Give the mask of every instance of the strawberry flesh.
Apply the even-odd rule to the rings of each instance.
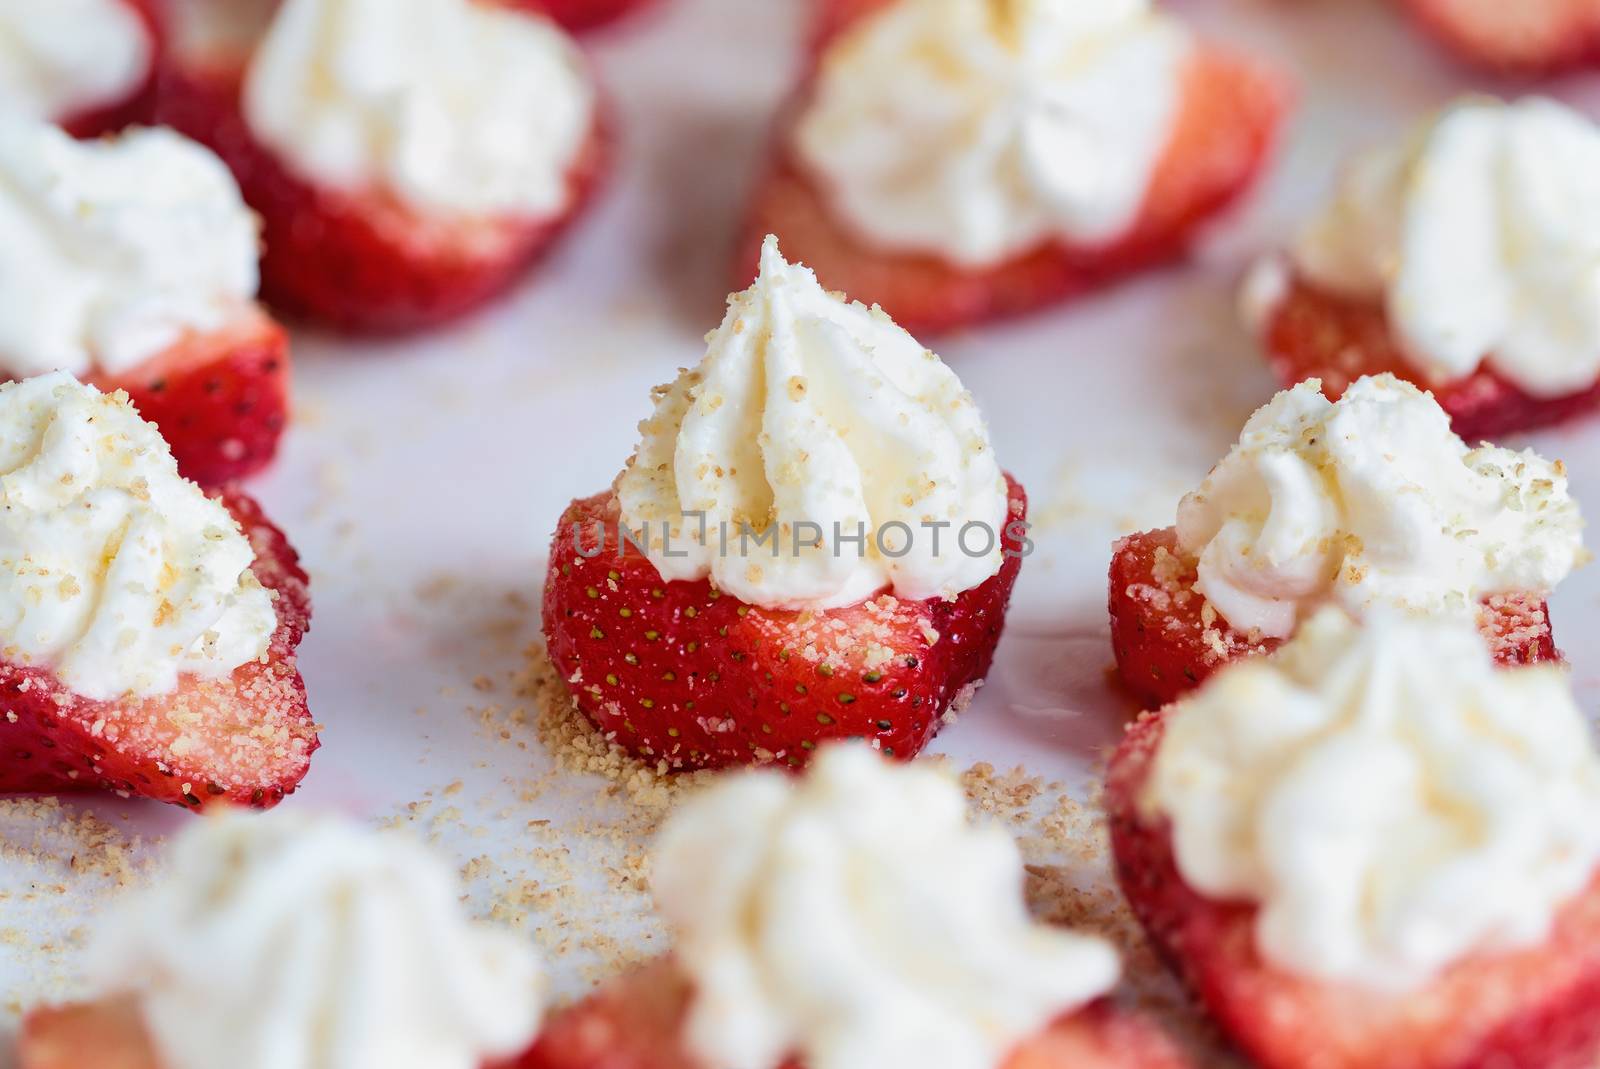
[[[547,252],[592,198],[608,162],[608,139],[599,120],[570,172],[570,207],[557,217],[538,219],[514,217],[445,218],[420,215],[379,192],[350,193],[317,186],[297,175],[254,137],[239,107],[242,67],[238,63],[171,62],[163,72],[158,103],[158,120],[215,150],[233,171],[248,204],[261,216],[263,228],[262,298],[285,313],[345,331],[372,334],[395,334],[436,326],[474,310],[511,288]]]
[[[257,473],[273,461],[290,415],[290,366],[288,333],[252,305],[226,329],[190,336],[145,363],[117,375],[99,375],[90,381],[103,391],[124,390],[144,418],[157,425],[168,442],[184,476],[210,489]]]
[[[952,600],[909,601],[882,594],[856,606],[807,612],[764,610],[719,593],[708,581],[666,582],[634,544],[617,554],[618,505],[610,492],[573,503],[561,520],[552,547],[542,615],[549,649],[579,708],[604,734],[639,757],[680,769],[777,762],[798,766],[826,739],[867,738],[888,755],[908,760],[919,752],[980,684],[991,662],[1021,562],[1017,525],[1026,518],[1026,498],[1020,486],[1011,481],[1006,560],[999,574]]]
[[[787,149],[787,136],[780,136],[776,162],[758,189],[741,239],[734,289],[742,289],[755,276],[761,243],[767,234],[777,234],[788,256],[813,268],[826,289],[843,291],[868,304],[878,304],[899,324],[916,336],[1034,310],[1084,293],[1141,270],[1181,257],[1202,226],[1244,195],[1261,173],[1287,105],[1288,94],[1280,78],[1253,62],[1212,47],[1198,47],[1184,75],[1182,111],[1135,226],[1125,237],[1098,247],[1069,247],[1055,242],[991,267],[978,269],[953,265],[936,256],[883,250],[852,230],[830,210],[825,193]],[[825,13],[821,37],[838,32]]]
[[[1116,543],[1110,568],[1108,604],[1114,652],[1123,685],[1148,708],[1157,708],[1184,695],[1225,664],[1244,657],[1270,652],[1280,641],[1243,633],[1231,627],[1194,588],[1197,577],[1194,560],[1181,554],[1173,527],[1127,536]],[[1479,627],[1499,664],[1514,665],[1562,660],[1555,646],[1545,602],[1535,595],[1497,595],[1486,599],[1479,616]]]
[[[306,774],[318,740],[295,655],[311,619],[307,577],[283,534],[265,519],[257,505],[244,495],[228,491],[221,499],[249,537],[257,553],[253,571],[263,586],[274,592],[278,625],[265,660],[240,666],[229,678],[210,680],[185,675],[175,693],[154,698],[92,701],[70,691],[48,670],[0,662],[0,793],[47,793],[100,790],[147,798],[198,810],[217,803],[269,809],[293,791]]]
[[[1497,438],[1511,433],[1558,424],[1593,411],[1600,403],[1600,381],[1584,391],[1553,398],[1532,397],[1485,365],[1463,379],[1440,386],[1423,381],[1390,330],[1385,310],[1379,304],[1339,297],[1296,278],[1264,326],[1264,344],[1274,372],[1287,387],[1314,377],[1322,380],[1324,394],[1335,400],[1359,377],[1389,372],[1429,390],[1450,418],[1456,434],[1468,441]]]
[[[1547,74],[1600,62],[1600,3],[1595,0],[1405,0],[1416,19],[1465,62],[1505,74]]]
[[[1561,911],[1549,940],[1536,948],[1460,961],[1424,989],[1403,996],[1313,981],[1265,963],[1254,949],[1255,907],[1246,903],[1212,901],[1191,890],[1177,870],[1166,819],[1145,816],[1140,798],[1171,710],[1145,714],[1133,725],[1112,760],[1105,790],[1117,876],[1127,899],[1154,944],[1220,1026],[1256,1065],[1269,1069],[1588,1069],[1600,1044],[1600,879]]]

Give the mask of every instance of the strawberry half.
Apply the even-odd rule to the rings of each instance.
[[[1275,375],[1288,387],[1311,378],[1322,378],[1324,394],[1335,401],[1353,381],[1363,376],[1389,372],[1431,391],[1451,420],[1453,430],[1464,440],[1494,439],[1515,432],[1557,424],[1593,411],[1600,403],[1600,382],[1583,392],[1555,398],[1534,398],[1485,365],[1464,379],[1438,386],[1421,381],[1416,367],[1408,361],[1390,328],[1382,305],[1339,297],[1296,278],[1262,323],[1262,340]]]
[[[173,62],[165,65],[158,97],[157,119],[213,149],[231,167],[247,203],[260,215],[263,227],[262,294],[265,301],[286,313],[350,332],[389,334],[423,329],[457,318],[490,301],[519,281],[555,242],[591,200],[609,160],[608,138],[600,119],[568,175],[572,201],[561,216],[543,219],[496,217],[461,219],[422,215],[378,192],[350,193],[319,187],[299,177],[254,137],[240,109],[243,63]]]
[[[610,983],[584,1001],[548,1020],[535,1047],[512,1069],[705,1069],[684,1046],[682,1032],[692,990],[671,961],[660,961]],[[1019,1047],[1001,1069],[1181,1069],[1188,1064],[1161,1032],[1142,1018],[1118,1010],[1103,1000],[1060,1019]],[[55,1069],[24,1064],[20,1069]],[[798,1063],[790,1063],[785,1069],[800,1069]]]
[[[157,76],[162,63],[164,48],[163,26],[157,13],[156,0],[118,0],[135,13],[145,28],[152,46],[151,57],[148,73],[144,80],[120,100],[58,119],[59,125],[75,138],[89,139],[115,132],[129,126],[149,121],[153,113]]]
[[[290,366],[288,333],[254,305],[242,307],[233,324],[217,331],[192,335],[143,364],[117,375],[101,375],[88,380],[103,391],[124,390],[144,418],[156,424],[170,445],[183,476],[211,489],[258,472],[273,460],[290,415]]]
[[[1182,110],[1137,222],[1127,236],[1104,246],[1076,248],[1054,243],[984,270],[958,267],[935,256],[886,251],[855,233],[832,212],[825,195],[787,148],[787,134],[779,134],[777,159],[758,188],[740,241],[734,290],[743,289],[754,275],[763,239],[776,233],[790,259],[813,267],[824,287],[882,307],[897,323],[916,336],[1030,311],[1074,297],[1130,274],[1181,257],[1201,226],[1245,194],[1261,172],[1288,104],[1288,93],[1280,78],[1254,62],[1214,47],[1198,47],[1184,75]],[[824,14],[818,37],[830,38],[841,26]]]
[[[510,5],[543,13],[570,32],[579,33],[590,31],[652,6],[656,0],[509,0]]]
[[[1254,938],[1255,907],[1246,903],[1210,901],[1183,882],[1175,864],[1167,821],[1143,817],[1140,799],[1170,711],[1145,715],[1132,727],[1111,761],[1105,792],[1120,887],[1156,948],[1177,971],[1218,1024],[1254,1063],[1265,1069],[1571,1069],[1593,1065],[1600,1028],[1600,879],[1560,913],[1551,937],[1540,947],[1459,962],[1423,990],[1403,996],[1317,982],[1277,969],[1257,956]]]
[[[991,663],[1021,561],[1020,524],[1026,517],[1026,498],[1020,485],[1009,480],[1010,510],[1005,537],[1009,554],[999,574],[952,600],[907,601],[883,594],[851,607],[807,612],[763,610],[718,592],[708,581],[664,581],[652,563],[630,543],[618,557],[619,506],[610,492],[572,503],[557,528],[544,595],[543,622],[550,653],[580,709],[605,735],[642,758],[682,769],[778,762],[800,767],[824,740],[868,738],[885,754],[907,760],[920,751],[982,681]]]
[[[1108,601],[1113,648],[1122,682],[1148,708],[1158,708],[1191,691],[1225,663],[1274,650],[1281,641],[1235,631],[1194,588],[1197,577],[1195,561],[1179,551],[1174,527],[1127,536],[1116,543],[1110,568]],[[1498,595],[1485,600],[1478,623],[1497,661],[1505,666],[1562,660],[1554,644],[1546,603],[1534,595]]]
[[[1405,4],[1420,23],[1464,61],[1505,74],[1541,74],[1588,65],[1600,61],[1600,3],[1591,0],[1408,0]]]
[[[252,571],[263,586],[274,592],[278,626],[265,661],[247,663],[223,680],[184,676],[176,693],[148,699],[91,701],[69,691],[47,670],[0,662],[0,793],[50,793],[99,789],[148,798],[197,810],[220,803],[263,808],[275,806],[303,780],[318,743],[295,653],[310,623],[308,579],[286,537],[264,517],[253,499],[228,491],[220,498],[250,539],[257,554]]]

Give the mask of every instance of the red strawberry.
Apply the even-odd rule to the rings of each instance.
[[[296,650],[311,621],[307,577],[283,534],[267,521],[254,501],[237,492],[225,492],[221,499],[246,532],[256,550],[254,573],[262,585],[275,592],[278,627],[265,662],[245,664],[223,681],[185,677],[177,694],[142,700],[92,701],[71,693],[47,670],[0,662],[0,693],[4,698],[0,727],[0,793],[44,793],[100,789],[149,798],[198,810],[215,802],[269,809],[293,791],[305,775],[318,740],[296,663]]]
[[[1439,387],[1422,381],[1389,329],[1386,313],[1380,305],[1336,296],[1297,279],[1270,313],[1263,329],[1263,342],[1274,372],[1286,386],[1312,378],[1322,378],[1324,394],[1336,400],[1357,377],[1389,372],[1430,389],[1450,418],[1457,436],[1473,441],[1559,423],[1600,407],[1600,382],[1583,392],[1558,398],[1533,398],[1489,368],[1481,368],[1464,379]]]
[[[590,201],[609,159],[608,139],[599,121],[569,178],[574,200],[562,217],[543,219],[504,218],[450,219],[420,215],[386,194],[342,192],[315,186],[299,177],[254,138],[239,108],[242,63],[167,63],[158,97],[158,119],[215,150],[232,169],[248,204],[261,216],[263,227],[262,297],[289,314],[352,332],[395,333],[422,329],[459,317],[493,299],[522,278]]]
[[[811,46],[813,58],[819,56],[833,40],[858,19],[890,5],[897,0],[814,0],[811,11]]]
[[[155,0],[120,0],[123,4],[134,11],[146,28],[153,49],[147,77],[121,100],[57,119],[60,125],[74,137],[89,139],[117,131],[127,126],[148,121],[152,114],[157,73],[160,68],[164,43],[164,35]]]
[[[18,1038],[17,1069],[161,1069],[135,1003],[131,998],[111,1001],[38,1009],[26,1015]]]
[[[1167,822],[1145,817],[1139,799],[1171,710],[1144,715],[1131,729],[1112,760],[1105,795],[1121,889],[1158,950],[1174,966],[1215,1020],[1252,1061],[1264,1069],[1573,1069],[1593,1066],[1600,1033],[1600,879],[1562,911],[1550,939],[1538,948],[1460,962],[1423,990],[1404,997],[1312,981],[1274,968],[1257,955],[1253,938],[1254,906],[1206,899],[1187,886],[1175,868]]]
[[[666,582],[633,544],[618,559],[618,504],[610,492],[573,503],[560,522],[552,547],[542,619],[551,654],[581,710],[607,735],[639,756],[682,769],[779,761],[799,767],[825,739],[869,738],[887,754],[908,760],[922,749],[988,672],[1021,562],[1020,525],[1027,512],[1022,487],[1011,481],[1006,543],[1013,552],[997,575],[953,600],[906,601],[883,595],[851,607],[810,612],[764,610],[723,595],[707,582]]]
[[[1035,309],[1076,296],[1134,272],[1180,257],[1200,227],[1242,196],[1262,170],[1288,101],[1283,81],[1255,63],[1216,48],[1198,49],[1185,76],[1183,111],[1133,232],[1106,246],[1076,249],[1054,244],[982,271],[954,266],[934,256],[882,251],[834,216],[824,196],[785,147],[757,191],[738,251],[736,290],[743,288],[754,274],[764,236],[776,233],[790,259],[811,265],[825,287],[883,307],[896,322],[916,336]],[[830,22],[817,31],[826,36],[838,31]]]
[[[684,1047],[681,1034],[691,990],[671,961],[660,961],[602,987],[598,992],[548,1021],[536,1045],[513,1069],[704,1069]],[[1164,1036],[1146,1021],[1101,1002],[1061,1019],[1024,1044],[1006,1061],[1003,1069],[1181,1069],[1187,1064]],[[20,1069],[48,1069],[25,1064]],[[785,1069],[800,1069],[793,1062]]]
[[[103,391],[124,390],[145,419],[157,424],[170,445],[183,475],[209,488],[252,475],[272,462],[288,420],[290,403],[290,364],[287,332],[258,308],[247,305],[228,328],[189,337],[138,367],[117,375],[101,375],[90,381]]]
[[[1419,22],[1465,61],[1503,73],[1539,74],[1553,72],[1600,62],[1600,4],[1593,0],[1405,0]]]
[[[657,0],[508,0],[512,5],[544,13],[570,32],[579,33],[593,30],[650,6]]]
[[[1178,549],[1176,530],[1168,528],[1125,537],[1116,543],[1110,569],[1108,601],[1114,654],[1123,683],[1146,707],[1155,708],[1178,699],[1227,662],[1275,649],[1281,642],[1235,631],[1193,587],[1197,577],[1193,559],[1185,559]],[[1509,666],[1562,659],[1554,644],[1546,604],[1534,595],[1502,595],[1486,599],[1478,623],[1498,662]]]

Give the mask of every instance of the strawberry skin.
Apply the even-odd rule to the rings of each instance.
[[[150,68],[146,79],[123,99],[103,106],[60,118],[59,125],[73,136],[82,139],[91,139],[118,131],[128,126],[149,121],[153,113],[157,76],[162,63],[164,48],[164,35],[155,0],[119,0],[123,5],[133,11],[145,26],[152,44]]]
[[[502,218],[449,219],[419,215],[386,195],[322,189],[297,176],[253,136],[239,107],[242,64],[231,63],[167,63],[158,94],[157,119],[216,151],[233,171],[247,203],[260,215],[263,227],[262,298],[284,313],[352,333],[395,334],[432,327],[463,316],[495,298],[522,279],[591,201],[609,161],[609,139],[600,119],[568,176],[573,201],[561,216],[546,219]]]
[[[256,473],[272,462],[289,419],[291,370],[288,336],[284,329],[253,305],[245,307],[228,328],[189,337],[141,365],[121,374],[96,376],[91,382],[105,392],[123,389],[144,418],[156,424],[168,442],[184,476],[211,489]]]
[[[278,626],[265,661],[243,665],[228,678],[213,681],[184,676],[176,693],[144,700],[90,701],[69,691],[47,670],[0,663],[0,793],[50,793],[99,789],[199,809],[218,803],[269,809],[294,790],[305,775],[318,742],[295,652],[311,622],[308,580],[286,538],[247,496],[229,490],[220,499],[248,535],[257,553],[253,571],[263,586],[274,592]]]
[[[543,13],[570,32],[579,33],[593,30],[652,6],[657,0],[509,0],[510,6],[516,6]]]
[[[1592,0],[1405,0],[1406,5],[1420,24],[1465,62],[1504,74],[1547,74],[1600,62],[1600,4]]]
[[[1288,387],[1311,378],[1322,378],[1324,394],[1335,401],[1351,383],[1362,376],[1389,372],[1431,391],[1450,418],[1454,432],[1467,441],[1498,438],[1511,433],[1558,424],[1593,411],[1600,403],[1600,382],[1582,392],[1555,398],[1532,397],[1485,365],[1463,379],[1439,387],[1420,380],[1417,369],[1406,359],[1390,328],[1382,305],[1335,296],[1296,278],[1263,323],[1263,343],[1275,375]]]
[[[1207,900],[1186,885],[1176,868],[1167,821],[1143,816],[1139,799],[1171,711],[1144,714],[1130,729],[1111,762],[1105,790],[1118,882],[1157,950],[1178,972],[1223,1031],[1262,1069],[1578,1069],[1592,1066],[1600,1037],[1600,879],[1560,913],[1551,937],[1541,947],[1459,962],[1423,990],[1402,997],[1305,979],[1273,967],[1256,955],[1253,905]]]
[[[133,999],[125,998],[111,1001],[36,1009],[29,1013],[23,1022],[17,1045],[17,1069],[162,1069]]]
[[[811,265],[825,287],[882,307],[896,322],[916,336],[1026,312],[1075,297],[1129,275],[1182,256],[1199,229],[1246,193],[1263,170],[1290,97],[1280,77],[1251,61],[1213,47],[1200,46],[1184,74],[1183,108],[1137,222],[1128,235],[1106,245],[1088,248],[1049,243],[1028,254],[984,269],[962,268],[931,255],[887,251],[856,234],[832,212],[825,195],[787,148],[788,136],[780,132],[776,161],[758,188],[740,241],[734,290],[743,289],[755,274],[761,244],[767,233],[777,234],[791,259]],[[825,39],[839,30],[825,13],[817,34]]]
[[[1229,626],[1193,588],[1197,577],[1193,559],[1185,560],[1178,550],[1176,530],[1169,528],[1128,536],[1116,542],[1110,567],[1108,604],[1114,653],[1123,685],[1148,708],[1156,708],[1182,697],[1227,662],[1274,650],[1281,641],[1242,633]],[[1507,666],[1562,660],[1554,644],[1546,603],[1532,595],[1498,595],[1485,600],[1478,624],[1497,661]]]
[[[660,960],[608,984],[587,999],[548,1020],[535,1047],[511,1069],[706,1069],[685,1047],[681,1035],[692,992],[688,983],[670,960]],[[1142,1018],[1123,1012],[1102,1001],[1062,1018],[1017,1048],[1000,1069],[1183,1069],[1188,1064],[1161,1032]],[[798,1063],[790,1063],[783,1069],[801,1069]],[[25,1065],[20,1069],[55,1069]]]
[[[544,596],[543,623],[551,655],[580,709],[603,733],[641,758],[681,769],[778,762],[800,767],[823,740],[868,738],[886,754],[909,760],[942,728],[946,711],[983,679],[990,665],[1021,562],[1020,529],[1026,515],[1026,497],[1012,480],[1006,542],[1011,552],[998,575],[952,600],[908,601],[882,595],[855,606],[810,612],[763,610],[718,592],[706,581],[666,582],[633,544],[617,556],[618,505],[610,492],[572,503],[556,531]],[[603,535],[605,550],[586,559],[578,549],[593,553]]]

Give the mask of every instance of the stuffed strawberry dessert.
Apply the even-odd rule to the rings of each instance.
[[[1391,375],[1357,380],[1337,403],[1327,400],[1314,380],[1283,392],[1249,419],[1235,448],[1179,506],[1176,527],[1128,536],[1116,545],[1110,571],[1109,603],[1114,650],[1123,682],[1150,707],[1173,700],[1228,661],[1270,650],[1293,634],[1302,618],[1324,603],[1334,603],[1357,615],[1379,605],[1417,614],[1446,615],[1476,622],[1495,658],[1506,665],[1557,659],[1544,597],[1587,556],[1581,542],[1583,522],[1560,463],[1490,445],[1469,451],[1432,397]]]
[[[1136,723],[1112,760],[1106,794],[1119,881],[1151,940],[1239,1048],[1262,1069],[1450,1069],[1497,1066],[1537,1069],[1591,1065],[1600,1035],[1600,761],[1562,671],[1554,666],[1499,668],[1469,623],[1374,612],[1363,627],[1329,607],[1278,653],[1226,668],[1192,697]]]
[[[1591,284],[1592,265],[1600,255],[1600,196],[1583,177],[1600,166],[1600,129],[1581,114],[1551,100],[1531,99],[1513,105],[1473,98],[1449,108],[1401,144],[1361,156],[1350,167],[1332,204],[1306,227],[1287,255],[1271,257],[1253,272],[1244,294],[1245,312],[1285,385],[1316,376],[1333,398],[1360,375],[1391,372],[1431,389],[1463,438],[1474,440],[1561,421],[1591,411],[1600,401],[1600,291]]]
[[[913,334],[934,331],[1042,307],[1180,255],[1201,226],[1238,198],[1260,173],[1287,102],[1280,79],[1254,63],[1195,39],[1179,21],[1151,10],[1147,0],[880,0],[830,12],[816,71],[799,93],[777,136],[775,161],[754,199],[739,268],[748,279],[762,237],[775,232],[792,255],[814,267],[824,285],[879,305]]]
[[[571,504],[555,535],[542,610],[550,651],[579,708],[608,736],[640,756],[676,769],[771,761],[799,765],[827,738],[867,738],[892,757],[910,758],[967,702],[988,672],[1026,546],[1025,494],[1001,471],[978,408],[952,371],[883,313],[826,293],[810,270],[787,262],[769,239],[757,283],[734,298],[700,365],[661,390],[637,451],[611,491]]]
[[[0,726],[0,792],[49,792],[102,789],[199,809],[217,802],[266,808],[283,799],[304,777],[317,742],[295,652],[310,622],[307,580],[292,549],[251,500],[233,491],[214,499],[180,476],[165,443],[120,394],[107,395],[60,372],[0,387],[0,603],[0,687],[5,697]]]
[[[1590,0],[1404,0],[1421,25],[1465,61],[1502,74],[1546,74],[1595,64],[1600,58],[1600,2]]]
[[[18,1069],[282,1069],[313,1066],[317,1069],[479,1069],[520,1053],[533,1041],[543,1011],[541,970],[528,942],[505,932],[471,923],[462,915],[460,880],[446,863],[400,832],[376,832],[330,817],[230,813],[202,822],[180,837],[170,858],[169,875],[112,916],[90,943],[92,982],[101,997],[78,1005],[35,1010],[23,1023]]]
[[[1005,830],[972,824],[960,787],[937,772],[887,762],[863,744],[829,746],[800,780],[768,770],[731,775],[691,800],[667,823],[652,868],[658,907],[677,929],[677,954],[607,986],[584,1003],[552,1018],[520,1069],[709,1069],[713,1067],[835,1069],[1181,1069],[1186,1063],[1155,1027],[1106,1001],[1119,976],[1118,956],[1109,943],[1033,922],[1024,906],[1022,857]]]
[[[438,324],[478,307],[516,282],[579,212],[602,171],[604,149],[597,92],[578,48],[546,17],[475,0],[284,0],[257,42],[231,38],[187,40],[167,65],[158,112],[162,121],[213,147],[231,167],[264,228],[263,293],[282,310],[348,331],[399,332]]]
[[[150,106],[161,42],[154,0],[0,0],[0,104],[13,113],[61,125],[76,137],[93,137],[145,119]]]
[[[257,225],[226,168],[211,152],[165,129],[135,129],[113,139],[77,143],[48,123],[0,116],[0,373],[14,379],[62,369],[109,392],[122,390],[165,437],[184,477],[215,487],[258,471],[274,458],[291,408],[288,336],[257,304]]]

